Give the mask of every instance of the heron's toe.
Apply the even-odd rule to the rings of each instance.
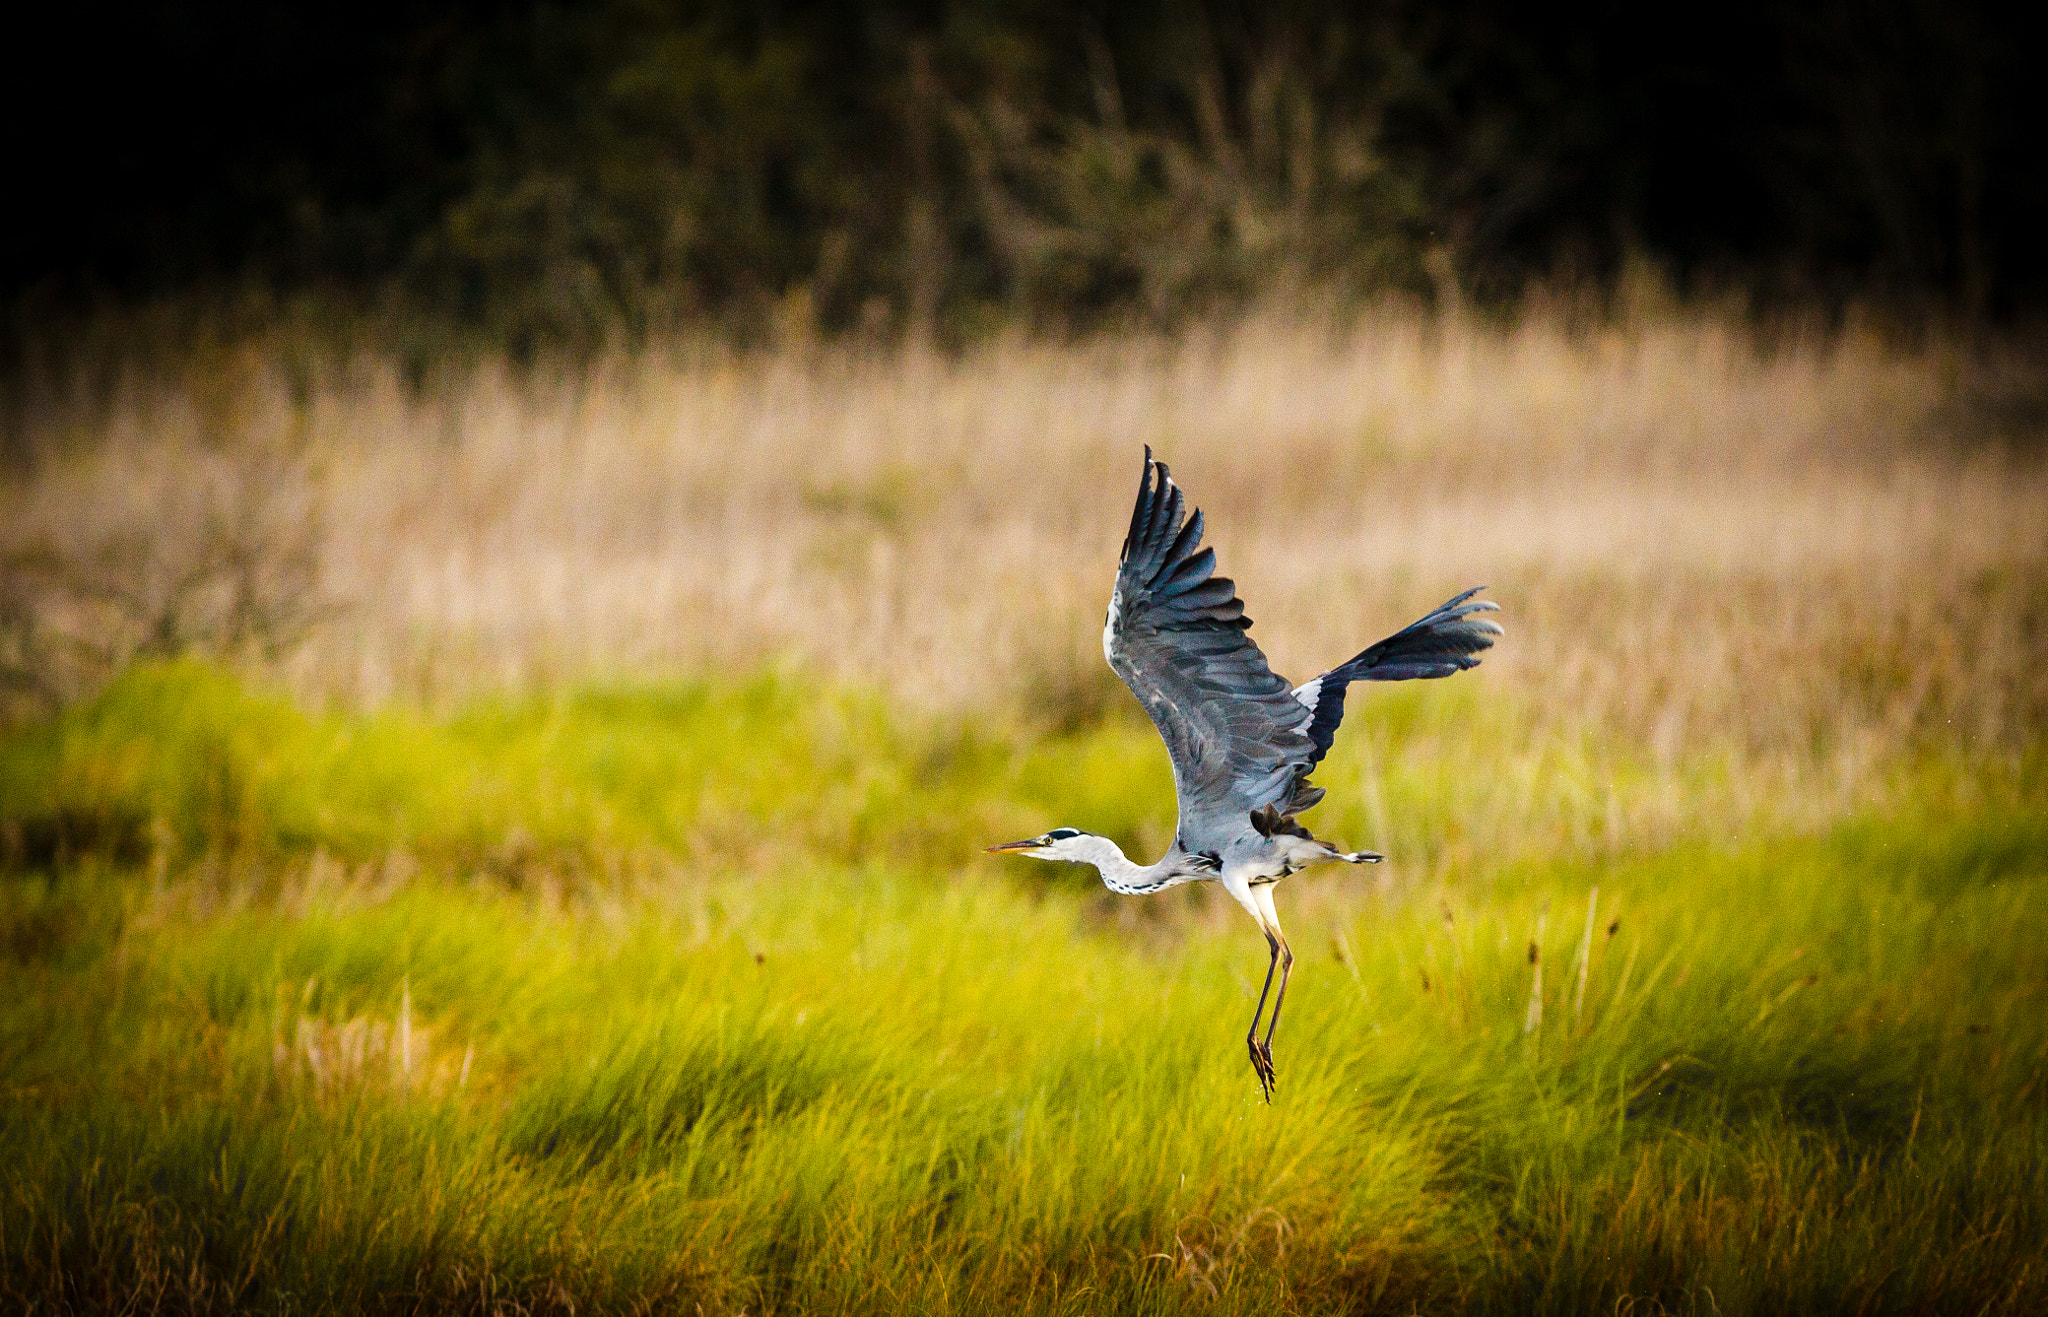
[[[1272,1094],[1277,1086],[1277,1076],[1269,1046],[1254,1039],[1248,1041],[1251,1062],[1261,1086],[1263,1096],[1270,1102]]]
[[[1269,1103],[1275,1080],[1269,1051],[1255,1040],[1247,1040],[1251,1063],[1261,1086],[1262,1094]]]

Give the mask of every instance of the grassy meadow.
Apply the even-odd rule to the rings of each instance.
[[[1717,317],[1652,306],[1591,327],[1541,313],[1510,327],[1389,315],[1338,327],[1267,321],[1172,342],[998,343],[953,359],[793,343],[753,356],[688,346],[522,375],[484,363],[409,382],[380,359],[319,356],[284,336],[74,362],[17,390],[0,537],[0,1307],[27,1312],[2034,1312],[2048,1305],[2048,574],[2048,407],[2029,358],[1845,331],[1762,335]],[[1311,826],[1390,863],[1291,878],[1278,901],[1300,960],[1275,1048],[1281,1088],[1263,1105],[1241,1043],[1266,960],[1251,923],[1206,888],[1115,899],[1087,874],[979,852],[1057,823],[1105,832],[1148,859],[1171,840],[1172,787],[1159,741],[1099,659],[1101,613],[1144,442],[1175,465],[1280,671],[1306,678],[1466,585],[1487,583],[1508,633],[1481,668],[1449,681],[1355,690]]]

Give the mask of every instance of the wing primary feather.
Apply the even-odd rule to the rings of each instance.
[[[1415,622],[1360,652],[1350,660],[1297,690],[1305,693],[1311,684],[1317,687],[1305,731],[1315,746],[1312,762],[1319,762],[1331,746],[1343,716],[1346,687],[1355,680],[1392,681],[1441,678],[1479,665],[1478,654],[1490,648],[1503,632],[1497,623],[1476,614],[1498,611],[1498,604],[1473,598],[1483,586],[1464,591]]]
[[[1149,524],[1152,499],[1154,463],[1149,445],[1145,448],[1145,460],[1140,487],[1134,505],[1131,520],[1120,556],[1121,561],[1128,562],[1141,543],[1144,529]]]
[[[1163,462],[1157,465],[1158,479],[1152,512],[1146,530],[1144,544],[1146,553],[1139,563],[1141,577],[1149,582],[1157,571],[1165,556],[1167,528],[1178,524],[1182,501],[1179,489],[1171,480],[1169,470]]]
[[[1203,529],[1203,518],[1198,508],[1187,520],[1165,555],[1161,568],[1161,578],[1179,574],[1180,568],[1187,562],[1201,538]],[[1208,554],[1210,565],[1213,569],[1214,555],[1212,549],[1203,551]]]
[[[1173,598],[1199,588],[1211,580],[1215,565],[1214,549],[1206,548],[1175,565],[1171,571],[1165,574],[1156,591],[1161,599]]]

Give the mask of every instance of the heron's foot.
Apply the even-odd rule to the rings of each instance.
[[[1252,1065],[1261,1085],[1262,1094],[1267,1103],[1271,1103],[1273,1091],[1277,1088],[1277,1078],[1269,1045],[1248,1036],[1247,1042]]]

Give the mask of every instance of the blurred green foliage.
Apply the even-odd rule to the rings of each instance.
[[[1973,320],[2038,304],[2044,270],[2031,237],[2048,211],[2033,121],[2043,94],[2027,57],[2039,19],[1978,4],[1726,5],[1675,42],[1660,16],[1621,4],[1550,13],[1482,0],[1455,5],[1167,4],[665,0],[378,0],[338,12],[133,0],[115,10],[45,13],[38,53],[0,100],[25,195],[21,239],[0,252],[0,285],[26,331],[69,308],[229,287],[227,300],[357,308],[401,339],[456,324],[521,354],[709,323],[741,339],[827,332],[943,341],[1010,327],[1172,326],[1258,296],[1337,305],[1360,294],[1505,298],[1537,279],[1602,286],[1647,262],[1708,293],[1738,285],[1793,299],[1883,298]],[[80,95],[99,103],[96,117],[66,112]]]
[[[1100,15],[1047,6],[1011,12],[971,4],[936,7],[666,5],[627,1],[516,12],[478,30],[441,72],[447,115],[475,133],[444,211],[417,238],[401,282],[428,305],[455,308],[519,349],[714,319],[743,337],[845,331],[924,338],[1003,323],[1058,329],[1110,316],[1156,327],[1265,291],[1275,275],[1333,281],[1324,298],[1363,288],[1427,290],[1420,178],[1386,158],[1378,122],[1400,90],[1396,29],[1307,10],[1258,22],[1243,44],[1219,37],[1206,16],[1147,9]]]

